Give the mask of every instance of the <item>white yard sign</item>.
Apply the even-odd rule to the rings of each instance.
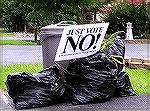
[[[95,53],[99,50],[103,40],[108,27],[109,23],[100,23],[98,24],[77,25],[74,25],[66,27],[65,27],[61,37],[60,41],[54,61],[58,61],[67,60],[78,58],[86,57]]]

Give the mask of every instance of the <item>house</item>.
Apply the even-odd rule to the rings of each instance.
[[[150,0],[112,0],[115,2],[126,2],[133,3],[138,4],[136,3],[146,2],[146,3],[150,2]]]
[[[147,3],[150,2],[150,0],[128,0],[129,3],[133,3],[137,4],[143,2]]]

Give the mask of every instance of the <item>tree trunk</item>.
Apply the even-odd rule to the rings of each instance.
[[[25,19],[24,22],[24,32],[27,32],[27,23]]]
[[[84,15],[85,23],[89,24],[90,23],[91,23],[93,19],[93,15],[91,11],[85,11]]]
[[[38,29],[36,25],[34,32],[34,42],[38,43],[37,42],[37,35]]]
[[[97,14],[95,10],[94,12],[94,21],[96,21],[96,14]]]

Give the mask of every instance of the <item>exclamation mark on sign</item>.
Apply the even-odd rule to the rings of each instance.
[[[98,44],[97,43],[97,42],[99,39],[101,35],[102,34],[98,34],[97,37],[95,44]],[[92,48],[95,49],[96,47],[96,45]]]

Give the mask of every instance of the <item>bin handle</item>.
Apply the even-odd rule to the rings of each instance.
[[[78,24],[74,21],[62,21],[58,23],[57,22],[56,26],[68,26],[72,25],[76,25]]]
[[[58,26],[70,26],[72,24],[55,24]]]

